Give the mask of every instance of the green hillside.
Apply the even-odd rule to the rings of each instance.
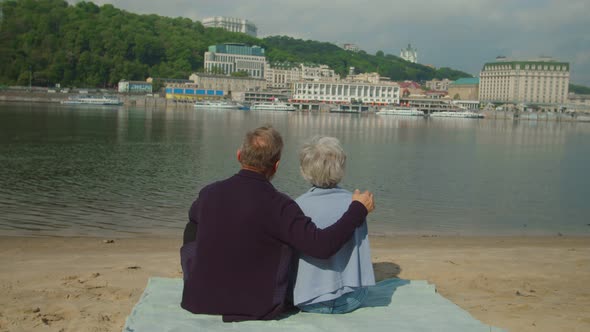
[[[0,28],[0,84],[11,85],[28,85],[30,73],[33,85],[48,86],[60,83],[64,86],[95,87],[113,87],[120,79],[141,80],[150,77],[186,78],[193,72],[202,70],[204,53],[209,45],[226,42],[240,42],[265,47],[269,62],[284,61],[327,64],[341,74],[347,73],[350,66],[355,67],[358,73],[376,71],[395,80],[425,80],[435,78],[450,78],[469,77],[469,74],[447,68],[435,69],[407,62],[395,56],[378,52],[374,55],[346,51],[330,43],[300,40],[282,36],[259,39],[242,34],[228,32],[221,29],[205,29],[201,23],[185,18],[171,18],[154,15],[140,15],[121,10],[109,5],[98,6],[90,2],[81,2],[72,6],[62,0],[18,0],[1,2],[3,16]]]
[[[583,86],[581,85],[569,84],[569,92],[572,93],[579,94],[590,95],[590,87]]]

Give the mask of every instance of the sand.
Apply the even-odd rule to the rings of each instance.
[[[498,237],[391,237],[371,236],[373,261],[378,280],[396,276],[408,279],[423,279],[435,284],[440,293],[485,323],[514,331],[590,331],[590,239],[565,237],[512,238]],[[180,239],[162,238],[137,238],[115,239],[113,243],[102,238],[46,238],[0,237],[0,331],[121,331],[127,316],[139,298],[150,276],[182,277],[178,262]]]

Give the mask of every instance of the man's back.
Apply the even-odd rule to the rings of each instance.
[[[204,188],[189,212],[190,219],[198,223],[196,253],[183,294],[182,306],[193,313],[223,314],[225,320],[262,319],[274,316],[281,311],[288,284],[287,274],[293,251],[285,244],[277,240],[268,223],[279,222],[280,210],[291,200],[277,191],[262,175],[247,170],[240,173],[226,180],[218,182]]]

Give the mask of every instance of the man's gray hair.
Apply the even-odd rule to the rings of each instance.
[[[344,175],[345,171],[346,155],[338,139],[334,137],[316,136],[304,144],[299,153],[300,164],[300,168],[303,178],[314,186],[322,188],[333,188],[340,182]]]

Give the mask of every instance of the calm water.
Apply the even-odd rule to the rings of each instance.
[[[149,110],[139,109],[78,108],[42,105],[0,104],[0,235],[77,236],[131,236],[145,234],[180,235],[187,220],[187,210],[201,187],[209,182],[230,176],[239,169],[234,155],[246,130],[268,122],[282,132],[286,144],[280,169],[273,183],[278,189],[295,197],[309,188],[298,173],[297,149],[306,138],[319,134],[336,136],[341,140],[348,155],[347,174],[342,184],[346,189],[367,188],[375,192],[377,208],[369,218],[371,232],[393,234],[530,235],[590,235],[590,124],[548,122],[458,119],[421,119],[390,116],[228,111],[207,111],[188,109]]]

